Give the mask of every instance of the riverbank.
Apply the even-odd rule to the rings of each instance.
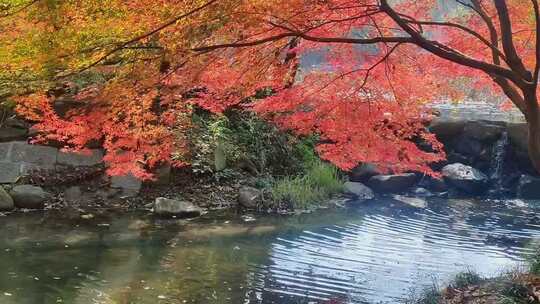
[[[447,287],[440,289],[435,285],[423,291],[421,294],[413,296],[404,302],[406,304],[528,304],[540,303],[540,248],[535,246],[534,253],[527,257],[528,264],[506,271],[498,277],[485,278],[472,270],[459,273],[454,277]]]

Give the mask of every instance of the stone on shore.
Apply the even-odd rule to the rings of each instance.
[[[18,185],[13,188],[10,192],[12,198],[16,207],[24,209],[43,209],[45,205],[45,202],[52,196],[46,192],[40,187],[29,185]]]
[[[362,163],[362,164],[354,168],[349,174],[349,178],[351,182],[365,182],[370,178],[373,176],[380,174],[380,173],[375,165],[370,163]]]
[[[262,192],[259,190],[255,188],[247,186],[245,186],[240,189],[239,194],[238,200],[241,206],[250,209],[256,209],[261,201],[262,196]]]
[[[367,185],[374,190],[379,193],[399,193],[407,191],[407,190],[417,183],[417,176],[413,173],[404,173],[406,174],[386,175],[378,175],[371,177],[368,181]]]
[[[375,196],[373,190],[361,183],[357,182],[346,182],[344,185],[346,193],[351,195],[355,197],[355,199],[360,200],[369,200],[374,198]]]
[[[159,197],[160,198],[156,198],[154,205],[154,213],[158,215],[165,216],[193,217],[201,216],[202,210],[200,207],[196,206],[190,202]]]
[[[0,186],[0,211],[9,211],[13,209],[14,209],[14,202],[10,195],[5,191],[3,187]]]

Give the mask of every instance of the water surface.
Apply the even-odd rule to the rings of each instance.
[[[455,273],[472,268],[487,276],[492,276],[522,263],[525,255],[532,253],[527,244],[540,237],[540,218],[536,214],[539,208],[533,203],[513,202],[476,202],[468,200],[448,200],[430,201],[428,209],[415,209],[382,200],[366,204],[359,208],[335,211],[327,210],[307,215],[288,217],[243,217],[228,215],[212,215],[192,221],[160,220],[144,214],[119,215],[87,221],[63,221],[51,215],[35,214],[17,215],[0,218],[0,304],[95,303],[132,303],[143,304],[212,303],[395,303],[408,295],[411,289],[447,280]]]

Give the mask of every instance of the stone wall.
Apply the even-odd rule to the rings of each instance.
[[[100,150],[92,150],[87,154],[61,152],[58,148],[53,147],[29,144],[21,141],[9,142],[0,143],[0,184],[5,184],[14,183],[20,178],[33,170],[40,170],[55,171],[69,167],[84,167],[95,166],[103,163],[103,152]]]

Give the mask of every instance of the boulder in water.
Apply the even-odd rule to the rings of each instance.
[[[375,196],[373,191],[368,187],[361,183],[357,182],[346,182],[344,185],[346,193],[350,194],[359,200],[369,200],[374,198]]]
[[[43,209],[45,205],[45,202],[52,196],[46,192],[40,187],[29,185],[18,185],[13,188],[10,192],[12,198],[16,207],[24,209]]]
[[[371,177],[368,181],[367,185],[371,188],[377,192],[382,193],[398,193],[403,192],[407,190],[413,186],[417,181],[417,176],[413,173],[404,173],[406,174],[386,175],[378,175]]]
[[[201,215],[202,209],[195,205],[190,202],[171,199],[160,197],[156,199],[154,205],[154,213],[158,215],[165,216],[195,217]]]
[[[518,197],[526,199],[540,199],[540,177],[535,177],[528,175],[522,175],[519,181],[518,186]]]
[[[14,209],[14,202],[10,195],[6,192],[2,186],[0,186],[0,211],[9,211],[13,209]]]
[[[444,192],[448,190],[448,187],[443,179],[440,179],[425,175],[419,183],[419,186],[429,190],[429,191],[436,192],[441,193],[439,192]]]
[[[478,170],[470,166],[465,165],[460,163],[455,163],[446,166],[442,169],[442,173],[446,181],[451,185],[457,188],[462,191],[472,194],[480,194],[486,191],[489,185],[489,179],[485,174]]]

